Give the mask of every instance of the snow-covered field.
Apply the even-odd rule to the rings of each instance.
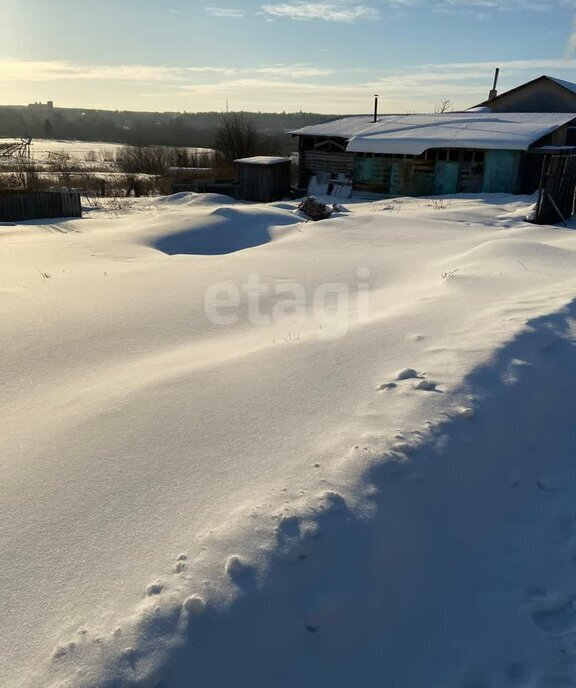
[[[53,154],[65,153],[83,163],[87,163],[87,167],[101,167],[103,163],[113,163],[119,150],[123,148],[123,144],[95,141],[84,141],[41,139],[33,139],[31,147],[31,158],[37,162],[46,162]],[[212,152],[212,149],[191,147],[187,150],[200,154]]]
[[[524,223],[532,198],[497,196],[347,204],[346,212],[320,223],[303,222],[292,203],[249,205],[214,196],[187,195],[134,202],[129,212],[92,210],[84,219],[0,227],[0,462],[0,624],[3,642],[0,683],[4,688],[136,686],[150,688],[292,688],[297,687],[480,688],[571,686],[576,683],[576,301],[576,235],[573,230]]]
[[[31,148],[31,153],[33,158],[40,161],[47,159],[50,154],[65,152],[85,162],[87,156],[91,157],[94,152],[97,158],[103,161],[110,160],[114,160],[117,152],[123,146],[115,143],[103,142],[59,140],[47,139],[34,139]]]

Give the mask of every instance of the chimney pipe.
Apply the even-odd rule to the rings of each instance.
[[[499,76],[500,69],[496,67],[494,80],[493,87],[489,94],[489,100],[491,100],[495,99],[498,95],[497,87]]]
[[[375,96],[374,111],[374,115],[373,122],[376,123],[378,118],[378,99],[379,97],[377,93]]]

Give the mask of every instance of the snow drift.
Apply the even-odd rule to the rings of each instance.
[[[0,681],[4,686],[249,686],[382,685],[403,687],[570,685],[576,673],[573,565],[576,543],[572,460],[576,443],[572,415],[576,367],[574,285],[576,241],[571,230],[525,225],[529,200],[500,197],[448,199],[441,208],[424,200],[349,205],[350,213],[316,225],[301,223],[288,204],[249,206],[190,196],[136,205],[118,217],[98,210],[83,221],[0,228],[2,331],[0,436],[3,480],[0,486],[1,622],[8,631]],[[233,324],[216,326],[206,316],[205,294],[219,281],[239,286]],[[346,286],[353,298],[328,321],[318,317],[312,297],[329,282]],[[295,282],[305,290],[304,317],[292,323],[272,317],[285,288]],[[264,284],[255,325],[244,284],[256,273]],[[363,282],[369,284],[370,308],[356,313]],[[229,251],[201,251],[210,232]],[[176,242],[178,250],[166,250],[165,240]]]

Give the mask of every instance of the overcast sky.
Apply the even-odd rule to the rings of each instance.
[[[576,60],[571,52],[576,0],[327,0],[318,2],[241,0],[199,2],[185,0],[0,0],[0,104],[19,104],[49,99],[64,107],[175,111],[224,110],[228,98],[231,110],[291,111],[301,110],[334,113],[370,112],[373,94],[380,93],[383,112],[430,111],[441,99],[450,98],[457,107],[468,107],[488,97],[494,66],[502,67],[501,91],[544,73],[576,81]]]

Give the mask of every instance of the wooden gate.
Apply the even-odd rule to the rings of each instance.
[[[566,222],[574,213],[576,178],[576,148],[543,148],[532,150],[531,154],[543,156],[541,175],[534,223],[539,224],[554,224],[562,221],[566,226]]]

